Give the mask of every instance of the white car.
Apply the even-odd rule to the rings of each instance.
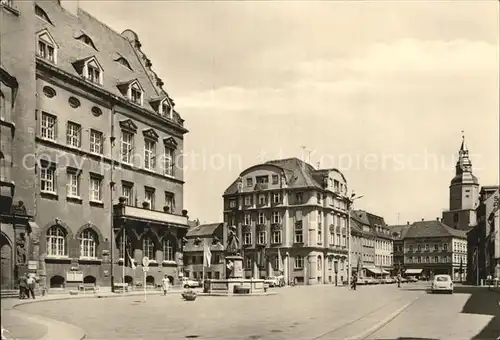
[[[264,283],[269,285],[269,287],[279,287],[280,283],[279,279],[278,277],[270,276],[272,277],[267,277],[264,282]]]
[[[452,279],[450,275],[442,274],[438,274],[440,275],[435,275],[433,280],[431,284],[431,291],[432,293],[439,292],[446,292],[450,294],[453,294],[453,283]]]
[[[183,278],[182,282],[182,286],[185,288],[196,288],[200,286],[199,282],[188,278]]]

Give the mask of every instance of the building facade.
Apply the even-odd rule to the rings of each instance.
[[[464,137],[458,155],[458,160],[456,164],[455,175],[450,183],[449,190],[449,210],[443,212],[442,217],[443,223],[453,228],[468,231],[477,224],[476,210],[478,203],[480,186],[477,177],[472,174],[472,164],[469,157],[469,152],[466,146]]]
[[[393,242],[393,275],[403,274],[404,272],[405,257],[404,248],[404,238],[410,224],[408,221],[406,225],[399,225],[389,226]]]
[[[393,240],[389,229],[382,217],[372,214],[362,210],[356,210],[351,212],[351,220],[355,229],[351,228],[351,233],[359,235],[362,246],[358,248],[362,249],[362,260],[359,266],[355,262],[351,262],[353,266],[353,272],[355,267],[359,268],[360,272],[358,274],[359,277],[374,276],[378,277],[390,274],[393,268]],[[351,257],[356,255],[351,253]],[[355,240],[353,234],[353,241]],[[359,233],[358,230],[362,231]]]
[[[296,158],[271,161],[245,169],[224,193],[224,241],[227,241],[227,226],[235,226],[241,245],[241,253],[244,258],[244,271],[246,277],[263,277],[283,274],[287,283],[294,282],[301,284],[341,283],[347,280],[348,266],[348,209],[347,182],[343,174],[335,169],[318,169]]]
[[[40,253],[37,269],[43,285],[54,288],[85,282],[105,285],[123,281],[131,284],[142,280],[142,273],[122,266],[127,252],[140,267],[143,257],[148,257],[157,269],[149,272],[147,280],[150,284],[157,282],[166,274],[177,279],[182,275],[182,241],[187,231],[187,212],[183,207],[183,166],[181,156],[186,131],[183,120],[175,109],[173,101],[162,87],[163,83],[151,68],[151,62],[142,50],[137,34],[128,29],[119,34],[78,7],[78,1],[10,1],[11,6],[18,12],[9,16],[9,40],[3,41],[2,52],[9,51],[13,64],[20,63],[10,71],[18,78],[19,88],[14,106],[19,105],[16,127],[20,135],[12,144],[14,169],[12,179],[16,184],[16,197],[24,198],[26,208],[33,216],[38,233],[33,237]],[[11,21],[24,29],[17,32],[10,27]]]
[[[479,199],[479,204],[477,208],[477,226],[468,232],[468,274],[467,281],[472,284],[480,284],[481,280],[485,279],[490,275],[494,277],[498,277],[500,268],[498,261],[500,256],[498,248],[499,242],[498,228],[499,224],[499,186],[486,186],[481,188]]]
[[[223,223],[213,223],[195,226],[189,230],[186,237],[187,241],[184,247],[183,257],[184,261],[184,276],[194,280],[202,280],[203,278],[212,279],[222,279],[225,271],[224,260],[223,229]],[[205,243],[209,247],[211,255],[210,265],[207,264],[207,259],[203,260]]]
[[[465,281],[467,265],[467,239],[465,231],[454,229],[444,224],[438,218],[434,221],[424,221],[416,222],[409,226],[404,233],[404,264],[405,274],[425,277],[430,278],[437,274],[448,274],[452,276],[453,280],[460,281]]]

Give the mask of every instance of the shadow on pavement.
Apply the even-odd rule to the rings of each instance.
[[[470,294],[470,297],[462,309],[462,313],[473,314],[488,315],[493,316],[493,319],[485,326],[481,332],[476,335],[473,339],[477,340],[492,339],[494,340],[500,337],[500,296],[497,292],[488,290],[488,288],[472,287],[455,287],[454,292],[457,294]]]

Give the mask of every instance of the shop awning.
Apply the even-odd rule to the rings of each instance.
[[[379,275],[384,274],[388,274],[390,273],[380,268],[376,267],[371,267],[367,268],[364,268],[374,274],[378,274]]]
[[[407,269],[405,272],[405,274],[410,275],[417,275],[422,273],[423,269]]]

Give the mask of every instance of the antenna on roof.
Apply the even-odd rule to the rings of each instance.
[[[400,218],[400,214],[398,211],[397,216],[397,225],[399,225]]]
[[[308,159],[307,163],[311,163],[311,151],[313,150],[308,150]]]
[[[320,161],[318,161],[317,164],[317,168],[320,169],[321,165]]]

